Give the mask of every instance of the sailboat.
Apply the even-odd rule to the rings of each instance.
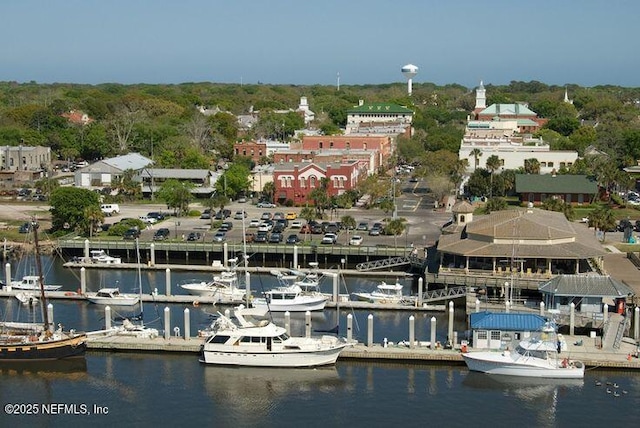
[[[36,266],[40,291],[40,301],[43,318],[43,324],[25,323],[0,323],[0,363],[9,362],[22,362],[56,360],[74,357],[83,357],[86,351],[86,344],[87,336],[83,333],[77,333],[73,330],[65,332],[60,324],[54,332],[51,327],[47,311],[47,306],[39,247],[38,234],[38,225],[34,220],[32,230],[33,230]]]

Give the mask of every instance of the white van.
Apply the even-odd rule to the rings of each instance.
[[[110,216],[114,214],[119,214],[120,210],[119,205],[117,204],[102,204],[101,206],[101,210],[105,215]]]

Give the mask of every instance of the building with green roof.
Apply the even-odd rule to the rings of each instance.
[[[594,179],[584,175],[562,175],[548,174],[544,175],[530,174],[516,174],[515,179],[515,190],[519,197],[521,202],[537,205],[542,204],[546,199],[551,198],[560,199],[569,204],[588,204],[594,199],[598,192],[598,186]]]
[[[391,103],[365,103],[361,100],[359,105],[347,110],[347,119],[346,134],[366,133],[367,134],[400,134],[411,135],[411,125],[413,117],[413,110],[406,107]]]

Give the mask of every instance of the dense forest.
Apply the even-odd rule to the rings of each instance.
[[[212,165],[220,158],[232,158],[232,145],[238,138],[253,139],[257,138],[292,139],[295,131],[303,126],[302,120],[296,113],[276,114],[275,110],[296,109],[301,96],[306,96],[317,117],[313,126],[327,134],[338,133],[346,122],[346,111],[362,100],[369,102],[391,102],[414,109],[414,137],[400,143],[400,157],[413,160],[426,160],[438,150],[457,154],[467,116],[475,104],[475,91],[456,84],[442,86],[414,83],[412,97],[407,96],[405,83],[341,86],[339,92],[335,86],[248,85],[205,83],[187,83],[175,85],[131,85],[111,84],[91,85],[0,82],[0,145],[41,145],[51,147],[55,158],[94,160],[134,151],[153,158],[159,167],[203,168]],[[549,122],[540,133],[553,149],[575,149],[581,154],[586,146],[592,145],[610,155],[616,167],[634,165],[640,157],[640,89],[611,86],[581,87],[575,85],[551,86],[537,81],[515,82],[505,86],[486,85],[487,104],[523,102]],[[239,135],[236,115],[251,112],[260,111],[258,122],[247,135]],[[89,124],[77,126],[60,115],[71,110],[83,111],[93,120]],[[207,116],[199,112],[198,105],[220,112]],[[565,88],[574,103],[563,103]]]

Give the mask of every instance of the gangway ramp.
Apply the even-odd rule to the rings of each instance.
[[[383,269],[391,267],[404,265],[409,264],[418,264],[422,265],[424,260],[419,258],[415,256],[409,256],[393,257],[389,258],[360,263],[356,265],[356,270],[361,271],[367,271],[379,269]]]
[[[447,288],[428,291],[423,293],[423,302],[427,303],[432,302],[444,300],[450,300],[466,296],[467,292],[467,286],[459,286],[457,287],[447,287]]]

